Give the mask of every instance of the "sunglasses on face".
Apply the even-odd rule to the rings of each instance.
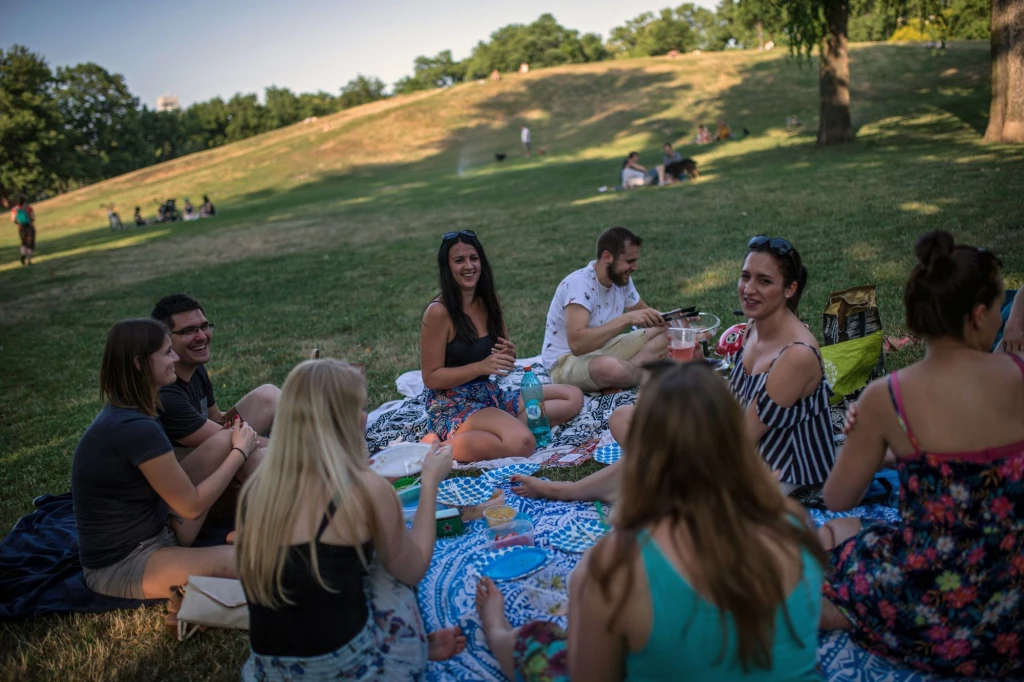
[[[462,230],[460,231],[456,231],[448,232],[442,235],[442,242],[448,242],[453,240],[460,236],[471,238],[476,238],[476,233],[472,231],[468,230]]]
[[[748,250],[762,249],[767,243],[769,249],[774,253],[781,256],[786,256],[793,252],[794,248],[790,242],[783,238],[772,238],[766,235],[759,235],[752,238],[748,243]]]

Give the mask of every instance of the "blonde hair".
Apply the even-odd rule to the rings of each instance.
[[[625,571],[625,585],[633,585],[638,534],[664,519],[685,528],[692,544],[691,560],[696,570],[689,580],[722,614],[722,648],[716,663],[723,661],[728,637],[726,613],[731,615],[737,633],[736,654],[745,673],[752,668],[771,669],[777,609],[782,608],[789,632],[796,637],[785,603],[783,567],[768,545],[757,538],[762,531],[771,542],[794,552],[805,550],[824,567],[825,555],[814,533],[802,522],[807,515],[797,503],[784,497],[745,432],[743,412],[723,381],[702,363],[685,363],[653,376],[641,392],[628,437],[620,500],[613,515],[614,530],[596,545],[591,571],[604,599],[612,600],[611,585],[619,571]],[[631,592],[625,590],[616,601],[608,628],[621,612]],[[816,646],[816,642],[800,642],[804,646]]]
[[[343,523],[364,565],[368,563],[358,542],[359,535],[369,525],[372,531],[374,522],[369,495],[361,480],[361,474],[368,469],[368,458],[361,418],[366,396],[364,375],[347,362],[331,359],[307,360],[294,368],[284,383],[274,421],[274,431],[264,459],[255,475],[246,482],[239,497],[235,549],[236,570],[250,599],[269,608],[291,602],[283,589],[282,576],[295,529],[304,521],[310,529],[310,551],[313,574],[320,585],[330,590],[320,575],[315,537],[322,515],[319,505],[302,504],[307,500],[334,501],[338,506],[335,518]],[[309,518],[300,518],[301,510]]]

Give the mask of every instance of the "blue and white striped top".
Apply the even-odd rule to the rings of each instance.
[[[798,342],[784,347],[772,362],[767,372],[753,375],[747,374],[742,361],[743,349],[737,354],[729,382],[731,390],[744,409],[754,400],[757,416],[769,428],[759,442],[759,452],[773,471],[781,471],[781,482],[797,485],[820,485],[826,480],[834,464],[835,454],[829,403],[830,391],[822,365],[822,379],[813,393],[787,408],[776,404],[767,393],[766,384],[771,368],[785,350],[793,345],[805,345],[811,348],[822,362],[820,352],[807,344]]]

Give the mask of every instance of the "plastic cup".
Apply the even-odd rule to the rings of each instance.
[[[693,359],[694,351],[696,344],[697,330],[688,327],[676,326],[671,326],[666,330],[669,340],[669,355],[672,360],[678,362],[687,362]]]

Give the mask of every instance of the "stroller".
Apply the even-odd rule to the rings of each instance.
[[[181,212],[176,208],[175,204],[176,200],[172,197],[162,202],[157,200],[158,207],[157,211],[158,215],[158,222],[171,222],[184,220]]]

